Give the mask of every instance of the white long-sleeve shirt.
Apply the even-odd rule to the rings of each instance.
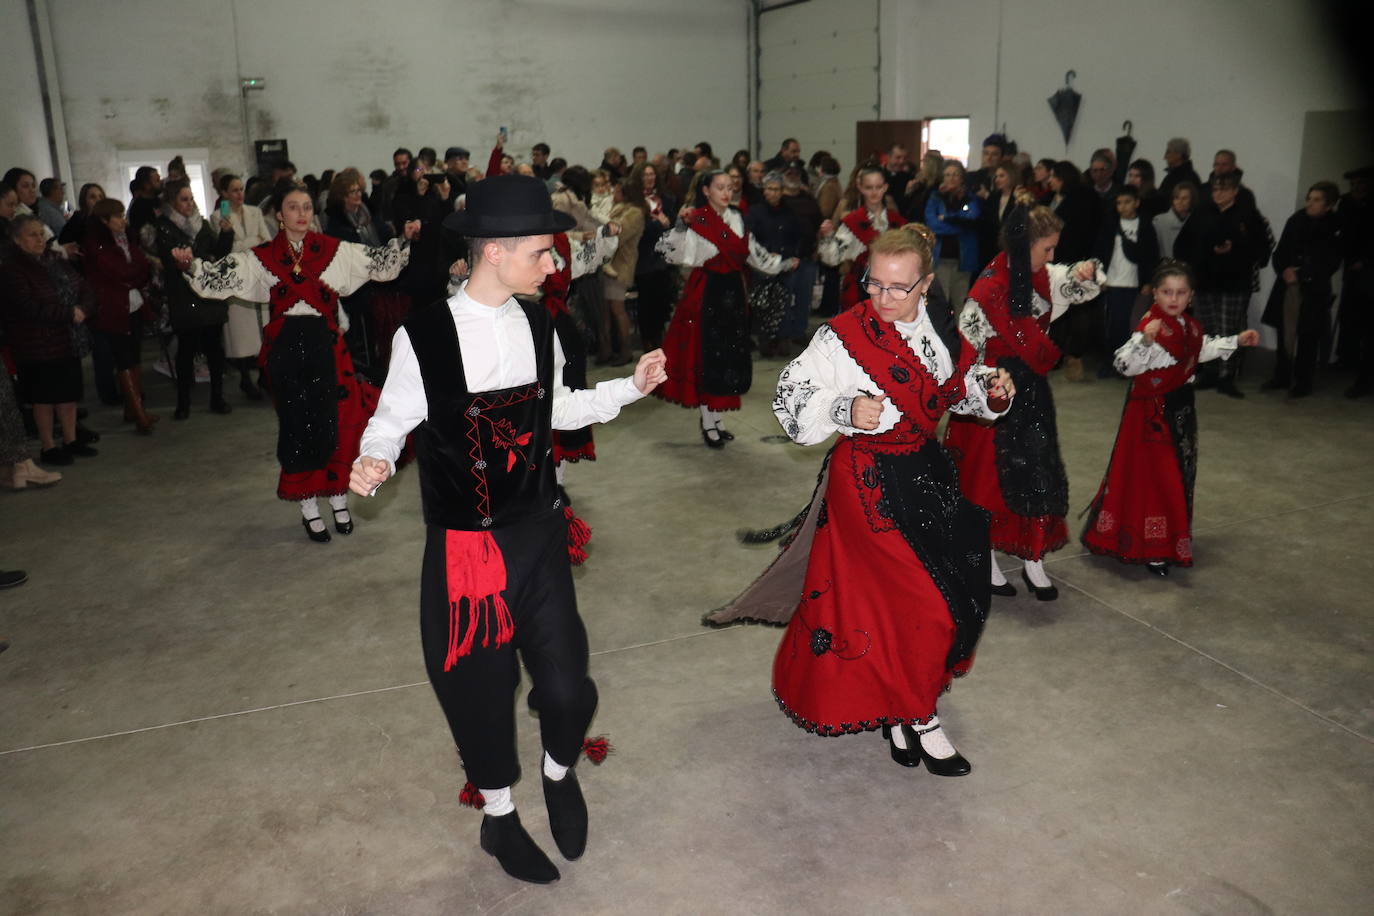
[[[1136,331],[1114,354],[1114,367],[1123,375],[1130,377],[1173,366],[1178,362],[1171,353],[1156,341],[1146,342],[1142,331]],[[1198,363],[1219,359],[1229,359],[1239,345],[1238,335],[1219,337],[1204,334],[1203,340]],[[1170,319],[1182,328],[1186,325],[1180,315]]]
[[[527,315],[513,297],[498,307],[483,305],[467,295],[465,286],[447,301],[457,330],[466,385],[470,392],[494,391],[528,384],[537,379],[536,353]],[[361,439],[360,455],[387,460],[393,473],[405,436],[429,415],[427,401],[418,361],[404,326],[394,335],[390,368],[376,411]],[[577,429],[595,422],[605,422],[617,416],[621,408],[643,397],[630,376],[603,382],[592,389],[573,391],[562,383],[565,356],[555,336],[553,377],[552,428],[566,430]]]
[[[1094,280],[1084,281],[1076,277],[1080,262],[1068,265],[1051,263],[1047,265],[1051,301],[1046,301],[1038,292],[1032,291],[1032,315],[1037,318],[1050,311],[1052,322],[1064,315],[1070,306],[1088,301],[1098,295],[1106,280],[1106,274],[1100,262],[1094,259],[1095,275]],[[980,363],[984,358],[987,341],[997,335],[979,302],[971,296],[966,302],[959,319],[960,333],[976,349]]]
[[[654,248],[670,263],[686,267],[699,267],[719,254],[719,247],[691,229],[681,220],[672,229],[661,236]],[[783,271],[789,260],[766,250],[750,235],[748,239],[749,252],[747,262],[751,267],[766,275],[775,275]],[[738,210],[730,207],[722,216],[723,221],[738,236],[745,236],[743,220]]]
[[[772,410],[789,438],[802,445],[818,444],[837,432],[847,435],[871,435],[891,431],[904,416],[892,399],[884,401],[877,428],[867,431],[851,426],[851,407],[855,396],[882,396],[885,390],[851,357],[830,324],[820,326],[808,347],[781,372]],[[895,328],[938,382],[945,383],[956,367],[948,349],[931,324],[923,300],[916,321],[894,323]],[[974,364],[965,375],[966,396],[952,407],[951,412],[992,419],[1001,415],[987,406],[986,382],[997,370]]]
[[[867,251],[868,246],[859,240],[843,221],[839,221],[833,234],[818,241],[817,252],[822,262],[829,266],[837,266],[844,261],[853,261]],[[874,229],[879,233],[885,232],[889,227],[887,210],[884,208],[878,212],[869,214],[869,219]]]

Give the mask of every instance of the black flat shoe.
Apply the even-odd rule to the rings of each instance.
[[[316,531],[311,528],[311,520],[302,518],[302,524],[309,539],[315,542],[322,543],[326,543],[331,541],[331,537],[327,528],[323,528],[319,531]]]
[[[920,765],[920,754],[913,748],[920,747],[917,740],[909,725],[898,726],[902,731],[908,745],[906,749],[898,748],[892,740],[892,726],[882,726],[882,737],[888,741],[892,760],[903,767],[913,768]]]
[[[1052,585],[1046,588],[1041,588],[1032,583],[1023,566],[1022,573],[1022,578],[1028,588],[1035,596],[1037,600],[1044,601],[1049,601],[1057,599],[1058,595],[1057,587]]]
[[[333,510],[335,530],[342,535],[350,535],[354,529],[354,524],[351,518],[351,513],[348,521],[344,522],[340,522],[339,517],[340,514],[350,512],[346,509],[340,510]]]
[[[480,845],[483,850],[496,858],[505,872],[514,878],[536,884],[547,884],[559,880],[559,871],[521,825],[517,812],[499,816],[485,815],[480,830]]]
[[[717,424],[715,428],[722,440],[726,442],[734,441],[735,437],[730,431],[721,427]]]
[[[563,779],[555,781],[543,776],[543,787],[551,832],[561,854],[568,860],[577,860],[585,851],[588,826],[588,811],[574,771],[570,768]]]
[[[1005,583],[1000,585],[990,585],[991,595],[1005,597],[1014,597],[1017,593],[1015,587],[1009,583]]]
[[[74,458],[68,450],[61,446],[57,446],[53,448],[40,451],[39,463],[46,465],[61,466],[67,466],[74,463]]]
[[[914,740],[920,760],[932,775],[951,777],[963,776],[971,772],[971,765],[968,760],[956,751],[951,757],[943,758],[936,758],[927,753],[920,741],[920,735],[939,730],[942,726],[937,725],[917,731],[909,741]]]
[[[703,440],[708,447],[714,449],[720,449],[724,447],[725,441],[719,430],[714,427],[709,430],[704,428],[700,429]],[[716,433],[714,439],[710,434]]]
[[[72,442],[64,444],[63,449],[70,455],[78,457],[95,457],[100,453],[96,450],[78,439]]]
[[[1169,574],[1169,568],[1167,564],[1161,563],[1151,563],[1146,566],[1152,574],[1161,578],[1167,578]]]

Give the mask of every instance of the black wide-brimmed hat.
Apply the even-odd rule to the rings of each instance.
[[[550,194],[544,181],[532,176],[502,175],[483,179],[470,185],[467,191],[465,208],[445,218],[443,226],[469,238],[502,238],[552,234],[569,231],[577,224],[573,217],[552,207]]]

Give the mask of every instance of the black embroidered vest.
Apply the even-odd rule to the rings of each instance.
[[[418,362],[428,404],[428,417],[414,431],[423,512],[426,524],[456,530],[490,530],[561,510],[552,457],[551,409],[553,396],[553,325],[543,306],[521,304],[530,324],[536,355],[537,379],[530,384],[494,391],[473,393],[468,391],[456,327],[445,299],[415,310],[404,323]]]

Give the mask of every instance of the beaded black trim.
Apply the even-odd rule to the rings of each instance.
[[[836,724],[818,723],[801,715],[787,705],[778,695],[776,689],[772,693],[781,711],[799,727],[808,732],[824,737],[836,737],[873,731],[886,727],[903,725],[914,726],[926,726],[935,716],[934,712],[925,717],[886,716]]]

